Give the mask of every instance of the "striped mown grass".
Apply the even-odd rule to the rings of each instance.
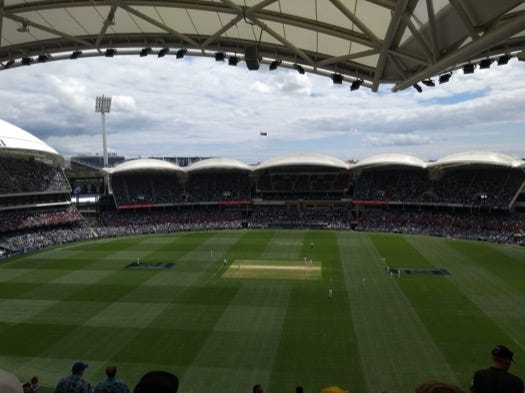
[[[73,362],[84,359],[89,365],[85,377],[93,384],[102,379],[107,363],[117,363],[120,377],[133,387],[143,373],[156,368],[175,372],[181,380],[180,392],[249,392],[253,384],[261,383],[269,393],[293,392],[298,384],[308,392],[317,392],[324,386],[337,385],[355,392],[409,392],[426,379],[444,379],[466,388],[473,371],[488,364],[490,347],[503,343],[514,350],[517,361],[514,371],[524,376],[525,346],[525,248],[427,237],[324,231],[241,231],[179,233],[103,240],[59,247],[3,261],[0,265],[0,365],[26,380],[35,374],[40,377],[43,393],[53,392],[59,377],[68,374]],[[389,275],[386,268],[445,268],[451,275]],[[176,263],[171,269],[126,269],[127,265],[139,259],[143,263]],[[306,272],[316,278],[304,280]],[[306,261],[313,260],[309,273]],[[330,287],[334,296],[326,296]]]

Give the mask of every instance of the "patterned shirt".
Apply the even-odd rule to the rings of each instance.
[[[74,374],[69,376],[62,378],[58,383],[55,390],[55,393],[92,393],[91,387],[87,381],[80,376]]]
[[[94,393],[131,393],[126,383],[117,379],[113,378],[107,378],[107,379],[98,383],[94,389]]]

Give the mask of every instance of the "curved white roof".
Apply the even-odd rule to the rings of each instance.
[[[224,158],[218,157],[220,158],[210,158],[195,162],[185,169],[187,172],[202,171],[206,170],[221,169],[229,169],[227,170],[235,169],[240,170],[251,171],[252,167],[243,162],[234,159]]]
[[[54,149],[38,138],[26,131],[12,124],[2,120],[0,120],[0,149],[7,149],[31,151],[47,153],[55,156],[59,156],[59,153]]]
[[[368,157],[351,166],[351,168],[371,167],[380,166],[394,165],[409,166],[421,168],[425,168],[427,164],[422,160],[416,157],[404,154],[398,153],[387,153],[383,154],[380,154]]]
[[[428,163],[428,167],[435,167],[439,166],[444,167],[449,166],[470,165],[474,164],[502,166],[516,168],[523,166],[523,161],[519,159],[503,154],[495,152],[479,151],[468,151],[452,154],[444,157],[432,163]]]
[[[6,0],[1,2],[0,24],[2,35],[0,42],[0,70],[32,64],[94,56],[104,56],[106,49],[118,50],[116,55],[139,55],[144,48],[144,54],[175,54],[178,49],[186,49],[188,55],[213,56],[218,52],[244,60],[250,69],[258,69],[260,63],[267,64],[274,60],[281,60],[279,67],[294,68],[300,72],[310,72],[330,77],[333,73],[340,74],[348,84],[357,79],[364,81],[364,85],[377,91],[380,83],[394,84],[393,91],[404,89],[420,81],[460,67],[467,62],[478,62],[489,55],[494,59],[506,53],[516,56],[525,46],[525,10],[523,0],[463,0],[459,1],[397,0],[275,0],[257,1],[233,0],[155,1],[147,0],[121,1],[102,1]]]
[[[275,167],[296,166],[323,166],[344,169],[348,169],[348,165],[346,162],[330,156],[318,153],[295,153],[270,159],[261,163],[255,167],[255,170],[261,170]]]
[[[125,173],[127,172],[150,171],[160,171],[185,172],[182,168],[174,163],[158,159],[146,158],[137,159],[126,161],[118,165],[113,168],[106,168],[106,171],[111,174]]]

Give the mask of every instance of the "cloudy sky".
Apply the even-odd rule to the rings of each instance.
[[[390,90],[391,86],[383,86],[377,94],[364,87],[351,93],[348,85],[332,85],[331,79],[281,68],[270,72],[265,64],[257,71],[248,71],[243,61],[236,68],[210,58],[166,56],[162,57],[116,56],[63,61],[21,67],[0,72],[0,118],[32,133],[66,156],[85,154],[102,154],[101,117],[95,110],[95,97],[103,95],[112,97],[111,113],[106,116],[108,150],[128,157],[171,156],[219,156],[239,159],[250,164],[280,155],[297,152],[319,152],[345,160],[359,160],[376,154],[392,152],[405,153],[430,161],[460,151],[483,150],[498,152],[525,158],[525,63],[514,58],[505,66],[493,66],[488,70],[477,70],[473,76],[455,72],[449,83],[425,88],[422,94],[411,88],[394,94]]]

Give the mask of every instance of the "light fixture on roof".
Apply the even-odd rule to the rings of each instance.
[[[225,53],[223,52],[216,52],[215,55],[215,60],[218,61],[224,61],[226,57]]]
[[[270,63],[269,68],[270,71],[276,70],[281,63],[281,60],[274,60],[274,61]]]
[[[31,65],[33,63],[34,59],[30,57],[23,57],[21,60],[21,64],[24,65]]]
[[[502,55],[498,58],[497,63],[498,66],[507,64],[511,57],[511,56],[507,54],[503,54],[505,55]]]
[[[237,66],[237,65],[240,60],[240,58],[236,56],[230,56],[228,60],[228,64],[231,66]]]
[[[105,53],[105,57],[114,57],[114,56],[117,52],[117,50],[113,48],[108,48]]]
[[[357,79],[353,81],[350,87],[350,90],[353,91],[358,90],[363,83],[363,80],[359,79]]]
[[[15,61],[11,59],[11,60],[8,61],[3,65],[5,69],[10,68],[13,64],[14,66]]]
[[[488,58],[486,59],[482,59],[479,64],[479,68],[482,69],[489,69],[493,61],[492,59]]]
[[[140,53],[140,57],[145,57],[152,52],[152,48],[150,47],[146,47],[142,49]]]
[[[170,49],[167,47],[165,47],[161,49],[158,53],[158,58],[163,57],[168,53]]]
[[[525,61],[525,50],[522,50],[519,54],[518,52],[517,59],[520,61]]]
[[[342,84],[343,82],[343,77],[342,75],[338,73],[335,73],[331,75],[331,77],[333,84]]]
[[[70,59],[78,59],[81,55],[82,57],[82,51],[78,50],[75,51],[74,50],[70,56]]]
[[[426,86],[430,87],[434,87],[435,86],[435,82],[432,79],[428,78],[429,79],[422,80],[421,83],[422,83]]]
[[[40,54],[37,59],[37,62],[42,63],[46,63],[49,58],[49,56],[45,54]]]
[[[176,54],[176,58],[179,59],[184,58],[185,54],[187,53],[187,49],[186,48],[182,48],[178,50],[177,50]]]
[[[463,65],[463,73],[466,74],[473,74],[475,69],[475,64],[470,63]]]
[[[450,78],[451,78],[452,74],[451,72],[447,73],[446,73],[439,76],[439,84],[441,84],[449,82]]]
[[[27,33],[29,32],[29,28],[27,22],[22,22],[21,26],[17,28],[17,31],[23,33]]]
[[[305,74],[305,70],[301,65],[297,63],[292,66],[297,70],[299,74]]]
[[[414,88],[420,93],[421,93],[423,89],[422,88],[418,83],[417,83],[413,85]]]

